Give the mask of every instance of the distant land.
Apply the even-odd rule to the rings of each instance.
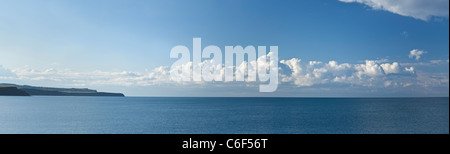
[[[17,87],[4,86],[0,86],[0,96],[29,96],[31,95],[26,92],[17,88]]]
[[[124,97],[124,94],[120,93],[99,92],[96,90],[89,89],[85,88],[81,89],[79,88],[63,88],[43,87],[39,87],[24,85],[20,85],[4,83],[0,83],[0,96],[105,96]]]

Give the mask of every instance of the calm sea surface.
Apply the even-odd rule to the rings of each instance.
[[[163,134],[212,134],[221,133],[232,134],[238,133],[251,134],[256,133],[292,134],[334,134],[349,133],[353,134],[366,133],[399,133],[403,134],[416,133],[449,133],[449,98],[176,98],[120,97],[10,97],[0,96],[0,133],[134,133]]]

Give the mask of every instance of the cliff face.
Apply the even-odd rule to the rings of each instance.
[[[4,95],[25,96],[32,96],[36,95],[51,96],[108,96],[123,97],[125,96],[121,93],[113,93],[99,92],[95,90],[88,89],[66,88],[60,88],[42,87],[26,86],[10,84],[0,84],[0,88],[4,87],[5,89],[0,90],[0,95]],[[17,91],[20,91],[22,95],[18,95],[21,94]]]
[[[26,92],[17,88],[18,87],[0,87],[0,96],[29,96],[31,95]]]

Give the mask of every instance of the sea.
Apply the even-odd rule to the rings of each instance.
[[[235,98],[223,97],[206,98],[196,97],[104,97],[34,96],[30,97],[0,96],[0,133],[5,134],[449,134],[449,98],[310,98],[251,98],[241,97]]]

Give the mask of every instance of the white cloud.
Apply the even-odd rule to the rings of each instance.
[[[319,64],[322,64],[322,62],[318,61],[310,61],[309,63],[311,66]]]
[[[289,82],[293,81],[295,85],[299,86],[300,87],[306,87],[311,86],[315,84],[320,83],[322,78],[322,74],[327,73],[327,69],[319,67],[323,65],[322,62],[315,61],[311,61],[307,64],[309,65],[303,64],[301,63],[301,59],[293,58],[289,60],[281,60],[280,63],[284,64],[289,67],[291,71],[291,75],[290,76],[286,75],[281,76],[281,81],[284,82]]]
[[[424,66],[428,67],[442,65],[448,65],[448,59],[446,60],[431,60],[427,62],[423,62],[407,63],[402,63],[399,65],[406,66]]]
[[[389,63],[381,64],[381,66],[383,69],[386,75],[387,74],[400,73],[401,70],[400,67],[399,63],[395,62],[391,64]]]
[[[409,67],[405,67],[405,71],[407,72],[414,73],[415,72],[415,68],[411,66],[412,67],[407,68]]]
[[[441,60],[430,60],[430,63],[433,64],[443,64],[444,62],[448,62],[448,59],[447,61]]]
[[[383,88],[390,87],[401,87],[420,86],[424,87],[443,86],[448,86],[448,74],[428,74],[423,72],[417,73],[417,70],[411,64],[407,67],[397,62],[386,62],[389,60],[367,60],[361,63],[352,64],[346,63],[342,63],[332,60],[327,62],[315,61],[303,61],[297,58],[293,58],[288,60],[281,60],[280,72],[279,77],[280,83],[287,85],[294,85],[298,87],[308,87],[317,86],[323,88],[329,88],[337,85],[341,86],[346,84],[350,87],[358,86]],[[162,66],[143,72],[117,71],[112,72],[102,71],[79,72],[68,69],[55,69],[51,68],[42,70],[36,70],[28,67],[12,69],[6,69],[0,66],[0,78],[10,82],[13,78],[17,81],[32,81],[31,83],[48,83],[60,86],[64,86],[68,87],[75,86],[89,87],[94,86],[158,86],[162,85],[173,86],[183,86],[190,85],[224,87],[231,87],[241,84],[251,88],[258,83],[252,81],[240,82],[175,82],[171,80],[170,71],[170,67],[166,66]],[[250,66],[249,72],[256,71],[256,63],[260,70],[272,65],[276,61],[263,61],[259,58],[255,61],[240,64],[236,67],[236,71],[247,77],[246,68]],[[220,72],[217,77],[224,78],[224,68],[211,65],[213,69],[220,68]],[[183,68],[192,73],[192,62],[183,65],[190,66]],[[206,60],[199,64],[200,66],[213,62]],[[190,73],[184,74],[190,77]],[[18,82],[21,83],[29,83],[31,82]],[[44,84],[39,86],[49,86]]]
[[[367,60],[362,64],[350,64],[346,63],[340,64],[335,61],[329,61],[328,63],[324,63],[316,61],[311,61],[308,63],[303,63],[300,59],[294,58],[293,59],[280,61],[280,63],[284,64],[293,72],[289,75],[283,74],[281,76],[281,82],[291,82],[299,87],[305,87],[334,83],[340,83],[365,86],[385,85],[385,87],[393,85],[399,85],[401,80],[404,80],[394,75],[400,75],[407,77],[413,78],[414,74],[414,67],[406,68],[402,68],[398,62],[388,63],[379,63],[382,61],[372,60]]]
[[[8,79],[14,77],[16,77],[16,75],[8,69],[7,69],[0,65],[0,79]]]
[[[379,10],[383,10],[387,11],[404,16],[407,16],[426,21],[430,20],[433,16],[438,17],[449,17],[449,0],[340,0],[338,1],[349,3],[355,2],[364,4],[374,9]]]
[[[356,73],[357,77],[361,79],[364,75],[371,77],[375,77],[383,75],[383,71],[379,64],[372,60],[366,60],[366,63],[364,64],[359,64],[355,65],[355,69],[358,71]]]
[[[23,68],[17,68],[10,71],[0,66],[0,79],[6,78],[6,75],[13,76],[16,80],[29,81],[47,81],[55,83],[58,82],[62,86],[70,86],[74,85],[79,86],[105,85],[124,86],[142,86],[165,85],[199,85],[209,83],[202,81],[197,82],[185,81],[179,81],[177,82],[172,80],[170,75],[172,71],[178,71],[177,68],[183,69],[182,77],[191,78],[191,74],[196,73],[202,73],[200,72],[196,72],[192,70],[193,62],[189,62],[177,67],[172,70],[167,66],[160,66],[150,71],[140,72],[121,71],[111,72],[103,71],[99,70],[87,72],[79,72],[68,69],[57,69],[51,68],[43,70],[37,70],[30,68],[27,66]],[[275,62],[271,57],[269,61],[263,61],[262,57],[259,57],[256,61],[248,62],[244,62],[235,67],[235,77],[242,76],[247,78],[250,71],[256,73],[256,65],[261,69],[269,69],[269,67],[274,67]],[[214,64],[212,65],[206,65],[211,67],[211,69],[216,69],[220,72],[212,77],[215,78],[224,78],[225,69],[222,64],[217,65],[211,60],[204,60],[204,61],[196,65],[202,67],[207,64]],[[221,84],[229,84],[224,82],[214,82],[214,85],[221,86]],[[267,56],[271,56],[272,52],[268,52]],[[247,70],[248,66],[250,68],[248,73]],[[244,81],[251,82],[248,79]]]
[[[13,69],[12,72],[17,75],[17,80],[30,81],[53,81],[60,82],[61,86],[80,85],[108,85],[131,86],[146,86],[165,83],[170,82],[168,72],[168,68],[164,67],[159,67],[154,69],[153,71],[144,73],[136,72],[123,71],[119,72],[110,72],[102,71],[98,70],[89,72],[79,72],[73,71],[69,69],[65,69],[59,70],[51,68],[43,71],[27,68],[23,68]]]
[[[434,87],[439,86],[446,85],[448,88],[449,84],[449,74],[447,73],[433,73],[417,72],[417,80],[416,84],[417,84],[426,88]]]
[[[427,53],[426,51],[415,49],[414,49],[410,51],[409,58],[416,58],[414,59],[419,60],[423,54]]]
[[[346,63],[342,64],[338,64],[338,62],[334,61],[329,61],[327,65],[326,64],[327,68],[328,68],[332,70],[338,70],[336,71],[348,69],[352,67],[350,64]]]
[[[280,63],[287,65],[291,70],[292,71],[292,75],[300,75],[300,74],[302,70],[301,66],[299,65],[301,61],[301,59],[293,58],[289,60],[281,60]]]
[[[385,87],[389,87],[392,83],[392,81],[385,81],[384,84]]]

